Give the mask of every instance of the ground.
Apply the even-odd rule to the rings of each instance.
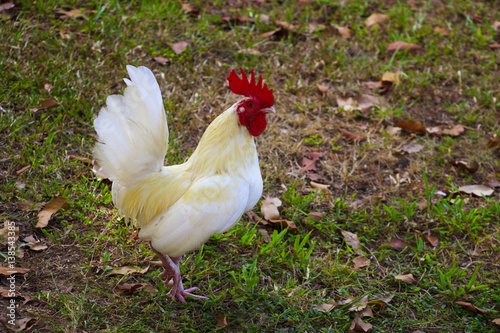
[[[500,326],[500,191],[500,98],[500,19],[497,1],[306,1],[201,1],[181,2],[49,1],[0,3],[1,62],[0,113],[0,220],[5,226],[1,249],[5,268],[11,259],[19,273],[3,273],[0,283],[0,322],[10,331],[53,332],[202,332],[208,331],[357,332],[496,332]],[[274,89],[276,114],[268,117],[268,128],[256,139],[264,182],[263,200],[229,232],[214,236],[198,251],[186,255],[181,262],[184,286],[199,286],[197,293],[210,297],[208,301],[189,299],[187,304],[173,302],[158,275],[163,271],[148,245],[137,238],[137,229],[124,223],[112,203],[109,180],[98,180],[92,171],[92,149],[96,137],[92,123],[109,94],[123,93],[127,64],[148,66],[154,73],[161,88],[170,129],[170,146],[165,163],[174,164],[187,160],[209,122],[238,99],[227,87],[226,78],[232,68],[254,69]],[[282,201],[278,209],[282,222],[270,222],[265,213],[268,201]],[[8,225],[14,225],[20,231],[10,243]],[[11,276],[15,276],[15,297],[10,296]],[[466,185],[483,185],[472,195]]]

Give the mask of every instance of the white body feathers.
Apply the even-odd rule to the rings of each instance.
[[[232,227],[246,211],[250,210],[260,199],[262,192],[262,181],[254,139],[249,133],[247,127],[240,126],[234,105],[218,117],[209,125],[193,155],[183,164],[171,166],[162,166],[168,145],[168,129],[160,89],[152,72],[144,67],[126,66],[132,80],[125,79],[127,86],[123,96],[117,95],[109,96],[106,105],[93,123],[99,137],[93,154],[102,170],[113,182],[113,201],[125,218],[135,221],[141,229],[139,237],[152,243],[153,249],[172,257],[178,257],[187,252],[198,248],[214,234],[222,232]]]

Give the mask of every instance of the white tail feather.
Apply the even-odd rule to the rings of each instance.
[[[151,173],[160,171],[168,148],[168,128],[160,88],[151,70],[145,67],[136,67],[128,65],[127,70],[131,80],[124,79],[127,85],[123,95],[112,95],[107,98],[106,107],[102,108],[98,116],[94,121],[94,127],[98,135],[98,141],[94,149],[94,156],[102,170],[113,181],[126,186]]]

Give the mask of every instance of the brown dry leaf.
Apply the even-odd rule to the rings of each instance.
[[[399,127],[394,127],[389,125],[385,130],[389,135],[393,136],[399,133],[402,129]]]
[[[328,193],[330,192],[328,188],[331,185],[328,185],[317,183],[313,181],[311,181],[310,184],[313,188],[318,189],[324,192]]]
[[[13,291],[6,289],[5,289],[2,287],[0,287],[0,295],[5,298],[11,298],[18,297],[21,295]]]
[[[403,129],[411,132],[422,133],[426,133],[426,129],[422,124],[422,123],[416,120],[400,120],[396,125],[396,127],[399,127]]]
[[[26,317],[14,320],[13,326],[10,321],[9,321],[4,317],[0,317],[0,321],[9,331],[16,332],[29,332],[35,329],[42,328],[44,324],[43,320],[38,318],[31,314],[28,314]]]
[[[258,17],[260,21],[261,22],[265,24],[268,24],[270,20],[270,17],[268,15],[264,14],[259,14]]]
[[[492,195],[494,191],[493,189],[485,185],[466,185],[468,186],[463,186],[459,187],[459,192],[467,194],[472,194],[479,197]]]
[[[43,107],[38,109],[47,109],[59,106],[60,104],[59,102],[53,99],[46,99],[48,100],[43,100],[40,102],[42,106]]]
[[[108,274],[109,275],[129,275],[134,273],[138,273],[143,274],[147,272],[149,268],[149,266],[144,269],[139,268],[141,267],[131,266],[123,266],[125,267],[120,267],[111,269]]]
[[[418,152],[423,149],[424,146],[422,145],[411,142],[402,146],[399,150],[401,152],[405,152],[409,154]]]
[[[58,18],[68,18],[72,17],[73,18],[78,18],[83,17],[88,13],[93,12],[90,10],[83,10],[83,11],[80,9],[73,9],[69,11],[64,10],[60,10],[55,13],[62,15]]]
[[[153,60],[158,63],[162,65],[164,65],[171,62],[171,60],[167,58],[159,56],[155,57],[153,57]]]
[[[282,28],[288,31],[291,31],[295,29],[297,27],[287,22],[283,21],[276,21],[275,23],[277,26]]]
[[[488,44],[489,48],[493,49],[497,49],[500,48],[500,44],[489,44],[489,46]]]
[[[314,306],[313,309],[322,312],[328,312],[335,308],[336,303],[333,299],[332,301]]]
[[[390,19],[391,18],[387,15],[382,14],[378,13],[375,13],[371,15],[365,20],[365,25],[368,29],[369,28],[376,25],[381,25],[389,21]]]
[[[188,44],[187,42],[183,41],[176,43],[167,43],[167,45],[169,45],[176,54],[180,54],[187,48]]]
[[[370,306],[368,306],[363,309],[363,310],[359,312],[360,317],[369,317],[373,318],[374,316],[373,312]]]
[[[67,198],[60,197],[56,197],[46,204],[44,208],[39,212],[38,217],[38,222],[35,227],[36,228],[42,228],[48,225],[48,223],[53,214],[54,214],[61,209],[68,200]]]
[[[0,274],[5,276],[9,276],[12,274],[16,273],[20,274],[24,274],[30,271],[30,269],[17,267],[8,267],[0,266]]]
[[[82,157],[75,154],[69,154],[67,155],[70,160],[77,160],[84,163],[88,164],[92,164],[92,162],[89,158],[85,157]]]
[[[496,319],[495,318],[492,322],[493,324],[498,325],[500,326],[500,318]]]
[[[189,14],[193,16],[197,16],[200,12],[200,9],[198,8],[193,7],[191,4],[187,3],[182,3],[182,9],[184,13]]]
[[[349,311],[353,311],[357,312],[361,311],[367,307],[368,303],[368,296],[364,296],[358,301],[354,302],[354,303],[349,309]]]
[[[28,244],[31,250],[36,251],[41,251],[48,248],[48,246],[39,241],[36,240],[33,235],[32,235],[23,239],[24,242]]]
[[[353,258],[354,268],[357,269],[370,265],[371,261],[367,258],[363,256],[359,256],[361,257],[356,257],[354,260]]]
[[[408,245],[406,241],[395,238],[391,238],[389,242],[389,245],[394,249],[400,251],[402,250]]]
[[[16,171],[16,175],[18,176],[20,175],[32,167],[31,165],[27,165]]]
[[[487,147],[490,148],[496,148],[500,147],[500,139],[499,139],[495,137],[493,138],[488,140],[486,144]]]
[[[400,280],[408,284],[413,284],[417,282],[414,278],[412,274],[408,274],[404,275],[399,275],[395,276],[395,279]]]
[[[464,132],[464,126],[459,124],[450,129],[444,129],[443,132],[444,135],[457,136]]]
[[[13,4],[15,3],[9,2],[1,4],[0,5],[0,12],[2,12],[12,8],[16,5]]]
[[[367,94],[363,94],[355,98],[349,97],[345,97],[337,96],[337,105],[347,111],[358,110],[363,111],[367,111],[373,107],[376,107],[384,110],[388,107],[383,97],[372,96]]]
[[[438,34],[445,35],[449,35],[450,32],[447,29],[436,26],[434,29],[434,32]]]
[[[398,72],[386,72],[382,75],[381,82],[384,83],[389,83],[397,85],[401,84],[400,83],[401,72],[397,71]]]
[[[489,311],[482,309],[481,309],[474,305],[468,302],[458,301],[453,302],[457,305],[461,306],[464,309],[472,313],[477,314],[485,314]]]
[[[486,185],[493,189],[496,188],[500,187],[500,183],[497,181],[493,181],[486,183]]]
[[[337,26],[335,25],[334,27],[338,32],[341,36],[347,39],[349,39],[351,37],[350,30],[348,28]]]
[[[479,168],[479,165],[476,163],[469,165],[467,162],[459,160],[453,160],[449,162],[452,165],[460,169],[465,170],[471,173],[475,173]]]
[[[324,214],[320,212],[310,212],[308,215],[317,220],[319,220],[323,219]]]
[[[316,161],[318,161],[320,157],[322,157],[325,155],[321,153],[312,152],[310,153],[305,153],[304,156],[305,156],[302,161],[302,172],[312,171],[316,171]]]
[[[375,298],[369,300],[368,304],[373,310],[378,311],[384,308],[388,307],[388,303],[391,301],[394,296],[394,294],[390,294],[384,295],[377,294],[376,293]]]
[[[263,33],[259,36],[262,38],[268,38],[276,34],[280,31],[281,31],[281,28],[279,28],[277,29]]]
[[[337,227],[337,231],[343,236],[344,240],[354,251],[356,253],[360,255],[363,255],[363,253],[357,249],[360,247],[360,242],[357,235],[348,231],[343,230]]]
[[[0,231],[0,235],[3,239],[4,243],[15,242],[18,240],[19,234],[19,227],[17,227],[15,222],[9,220],[5,220],[4,222],[4,226]]]
[[[297,229],[297,227],[294,222],[289,220],[284,219],[281,219],[277,220],[269,220],[269,222],[271,222],[275,224],[280,224],[281,226],[281,227],[285,228],[287,227],[293,229]]]
[[[428,231],[421,234],[422,239],[423,239],[428,242],[431,246],[436,247],[437,247],[439,243],[439,239],[435,236],[430,233],[430,231]]]
[[[316,86],[319,92],[325,95],[329,92],[328,91],[329,87],[324,85],[319,85],[321,84],[317,83]]]
[[[261,211],[263,215],[266,220],[280,220],[280,216],[278,208],[282,203],[280,199],[276,198],[268,198],[264,200],[263,199],[261,207]]]
[[[407,50],[408,52],[409,53],[414,52],[422,48],[418,45],[417,44],[404,42],[400,41],[398,41],[390,44],[387,49],[387,54],[391,55],[396,52],[401,51],[399,52]]]
[[[216,328],[221,328],[227,326],[228,324],[226,316],[222,314],[218,314],[216,317],[217,322],[216,324]]]
[[[363,322],[360,317],[356,316],[353,321],[350,327],[349,328],[348,333],[359,332],[367,332],[373,327],[371,324]]]
[[[365,81],[367,82],[362,82],[361,84],[369,89],[375,90],[379,90],[383,88],[383,85],[381,81]]]
[[[250,218],[250,220],[254,223],[258,223],[262,221],[263,221],[263,219],[255,213],[252,211],[250,211],[245,214]],[[263,224],[269,224],[267,222]]]
[[[117,287],[120,291],[121,294],[128,296],[138,293],[143,290],[145,289],[149,292],[153,292],[155,289],[151,286],[150,286],[146,283],[125,283],[123,284],[117,286]]]
[[[19,209],[26,211],[32,211],[37,210],[44,204],[42,203],[34,203],[32,200],[28,199],[25,201],[19,201],[18,204]]]
[[[338,128],[338,130],[347,140],[355,142],[362,142],[366,140],[366,138],[362,136],[356,134],[341,128]]]
[[[242,49],[238,51],[238,53],[243,54],[247,54],[257,56],[261,55],[261,52],[257,51],[259,50],[251,49]]]

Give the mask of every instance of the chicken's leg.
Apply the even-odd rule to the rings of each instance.
[[[164,283],[168,283],[173,280],[172,290],[168,293],[175,300],[176,298],[183,303],[186,303],[185,298],[186,295],[189,295],[195,298],[208,299],[208,297],[192,294],[192,292],[199,288],[194,287],[184,290],[182,282],[181,277],[179,266],[180,257],[172,257],[163,254],[151,247],[154,252],[159,256],[165,269],[165,271],[158,276],[161,277],[167,277]]]

